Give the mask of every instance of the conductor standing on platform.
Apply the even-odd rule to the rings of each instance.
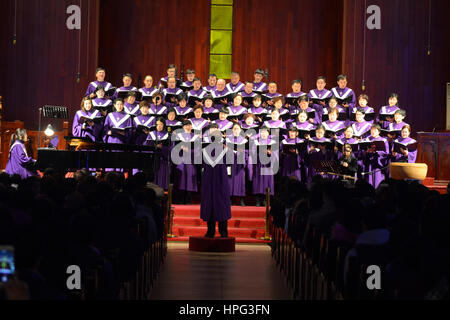
[[[215,234],[215,228],[216,222],[218,222],[219,232],[222,238],[228,237],[227,222],[231,217],[230,194],[227,170],[224,157],[227,150],[223,145],[223,138],[218,129],[218,125],[214,123],[210,125],[209,132],[203,139],[203,171],[201,189],[201,219],[207,222],[208,230],[205,237],[214,238]]]

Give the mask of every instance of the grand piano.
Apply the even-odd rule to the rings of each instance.
[[[112,144],[93,142],[88,139],[71,137],[65,137],[67,144],[67,150],[60,150],[45,148],[39,148],[37,155],[36,169],[41,171],[47,168],[52,168],[58,170],[73,171],[85,168],[96,168],[98,169],[105,168],[139,169],[144,170],[157,170],[158,164],[155,155],[159,152],[158,149],[152,146],[145,146],[118,144]]]

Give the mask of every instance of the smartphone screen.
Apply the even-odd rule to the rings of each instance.
[[[0,281],[3,282],[7,282],[13,275],[15,271],[14,254],[14,247],[12,246],[0,246]]]

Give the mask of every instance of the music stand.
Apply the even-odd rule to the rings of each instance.
[[[41,143],[40,137],[41,129],[41,125],[42,111],[43,113],[43,117],[45,118],[62,119],[68,119],[68,109],[67,107],[59,106],[49,106],[47,105],[42,108],[39,108],[39,118],[38,139],[38,144],[37,148],[39,148]]]

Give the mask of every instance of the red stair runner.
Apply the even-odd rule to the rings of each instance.
[[[265,228],[266,224],[265,217],[265,207],[251,207],[231,206],[231,218],[228,222],[228,236],[236,238],[236,243],[266,243],[271,241],[261,240],[265,233]],[[200,217],[200,205],[173,205],[174,212],[173,227],[173,233],[177,237],[167,239],[170,241],[189,241],[190,236],[200,237],[204,236],[207,230],[207,224]],[[216,237],[220,236],[216,225]]]

